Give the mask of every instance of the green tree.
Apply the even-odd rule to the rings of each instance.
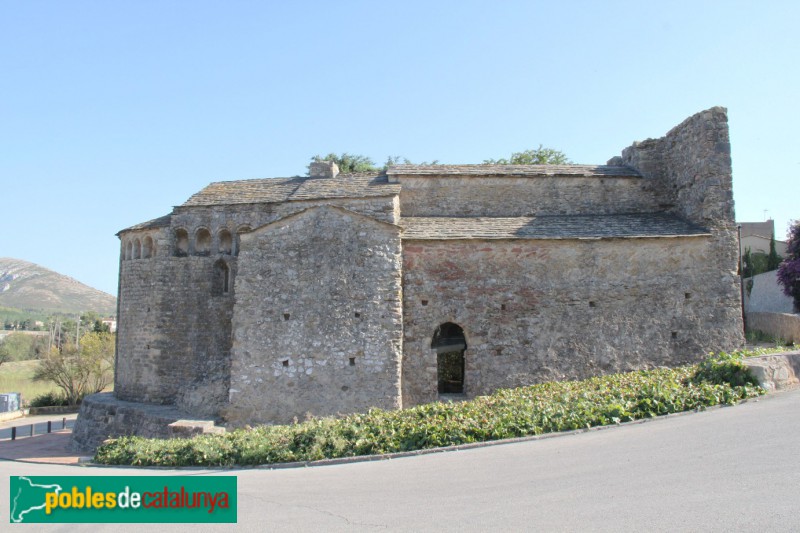
[[[38,358],[40,354],[47,351],[47,338],[42,336],[36,336],[23,333],[12,333],[4,338],[0,343],[0,347],[7,356],[9,361],[16,361],[29,360]]]
[[[439,160],[434,160],[430,162],[424,161],[418,163],[414,163],[408,159],[404,157],[398,156],[388,156],[386,162],[384,163],[383,170],[386,170],[390,167],[401,164],[405,164],[428,165],[438,165],[440,164]]]
[[[80,342],[81,356],[84,360],[89,372],[90,379],[89,386],[89,393],[100,392],[112,383],[115,358],[115,335],[108,332],[91,332],[86,334],[82,337]]]
[[[766,265],[767,271],[777,270],[783,258],[777,253],[776,248],[774,233],[771,236],[769,247],[769,253],[767,257],[767,263]]]
[[[538,148],[512,153],[511,158],[492,159],[484,160],[483,164],[492,165],[520,165],[525,164],[554,165],[567,164],[572,163],[563,152],[555,149],[544,147],[540,144]]]
[[[752,253],[750,247],[746,247],[745,251],[742,258],[742,276],[745,278],[751,278],[754,274],[754,270],[752,257]]]
[[[378,167],[371,158],[363,155],[346,153],[339,154],[331,153],[325,156],[316,155],[311,158],[312,162],[332,161],[337,164],[341,173],[377,172],[384,171],[390,167],[399,164],[440,165],[439,159],[428,162],[414,163],[405,157],[397,156],[388,156],[383,167]],[[540,144],[538,148],[512,153],[510,158],[492,159],[484,160],[482,164],[522,165],[537,164],[551,165],[570,164],[571,162],[564,153],[558,150],[545,147]]]
[[[340,172],[345,174],[365,172],[377,172],[381,170],[375,164],[373,160],[366,156],[355,154],[345,153],[338,155],[334,153],[330,153],[326,156],[315,155],[311,159],[312,162],[316,162],[331,161],[337,164]]]
[[[112,382],[113,378],[114,353],[114,334],[90,332],[83,335],[78,348],[70,343],[65,344],[59,348],[54,346],[47,355],[42,358],[34,375],[34,381],[50,381],[54,383],[60,388],[70,405],[74,405],[86,395],[100,392]]]

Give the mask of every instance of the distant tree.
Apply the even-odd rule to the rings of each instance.
[[[366,172],[377,172],[380,170],[375,164],[373,160],[366,156],[355,154],[350,154],[345,152],[339,155],[330,152],[327,156],[316,155],[311,158],[312,162],[332,161],[337,164],[340,172],[344,174]]]
[[[768,255],[762,252],[753,252],[751,256],[752,271],[752,275],[757,275],[768,271],[767,265],[768,261]]]
[[[789,238],[787,244],[787,256],[780,265],[778,269],[778,281],[782,285],[784,293],[793,298],[795,312],[800,313],[800,220],[795,220],[792,224],[789,231]]]
[[[91,332],[86,334],[82,337],[80,342],[81,356],[84,360],[89,370],[90,381],[89,382],[89,393],[100,392],[113,382],[113,376],[115,353],[115,335],[107,332]]]
[[[742,259],[742,276],[745,278],[751,278],[754,274],[754,269],[752,257],[752,253],[750,247],[746,247]]]
[[[492,159],[484,160],[483,164],[492,165],[492,164],[507,165],[537,164],[544,165],[552,165],[569,164],[571,162],[563,152],[555,149],[544,147],[540,144],[538,148],[526,150],[527,151],[512,153],[511,158]]]
[[[398,156],[389,156],[384,164],[383,169],[384,171],[390,167],[400,164],[407,164],[426,165],[424,166],[433,165],[438,165],[440,164],[439,160],[434,160],[430,162],[426,161],[415,163],[404,157]]]
[[[29,360],[38,358],[41,353],[47,350],[47,337],[35,336],[22,333],[12,333],[4,338],[0,343],[0,347],[7,356],[7,361],[16,361]]]
[[[102,317],[98,313],[91,311],[87,311],[82,314],[80,318],[82,323],[92,325],[96,320],[100,320]]]
[[[110,333],[110,325],[102,322],[101,320],[95,320],[93,327],[93,331],[96,333]]]
[[[773,233],[770,240],[769,249],[769,253],[767,257],[767,263],[766,265],[767,271],[772,271],[777,269],[782,261],[782,257],[777,253],[774,233]]]
[[[41,359],[39,365],[34,374],[34,381],[50,381],[54,383],[60,388],[70,405],[74,405],[86,395],[100,392],[112,382],[113,378],[114,350],[114,334],[91,332],[82,336],[78,349],[71,343],[64,344],[60,349],[54,345],[49,353]]]

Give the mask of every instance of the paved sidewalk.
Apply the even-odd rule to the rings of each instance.
[[[70,449],[72,431],[68,429],[55,431],[49,434],[36,435],[32,437],[21,437],[13,441],[6,439],[0,441],[0,460],[5,460],[25,462],[72,465],[79,463],[79,459],[87,454],[74,451]],[[25,419],[18,419],[18,421],[25,421]]]

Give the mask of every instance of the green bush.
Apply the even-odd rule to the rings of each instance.
[[[56,392],[50,392],[38,395],[30,402],[29,407],[37,407],[64,406],[68,406],[69,403],[66,397]]]
[[[695,383],[707,382],[722,385],[730,385],[734,387],[747,386],[758,386],[758,380],[752,375],[747,367],[742,360],[742,356],[738,353],[729,354],[725,353],[719,353],[718,355],[709,357],[697,366],[697,370],[692,378]]]
[[[741,354],[720,354],[698,365],[603,376],[580,381],[552,382],[514,389],[499,390],[491,395],[460,403],[432,403],[397,411],[372,410],[339,418],[319,418],[292,425],[266,426],[218,435],[204,435],[189,439],[166,440],[124,437],[107,441],[97,451],[95,461],[106,464],[156,466],[212,466],[251,465],[313,460],[408,451],[602,426],[722,404],[730,404],[763,394],[741,361]]]

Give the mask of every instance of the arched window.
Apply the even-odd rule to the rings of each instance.
[[[438,390],[439,394],[460,394],[464,392],[465,359],[464,354],[467,346],[465,337],[462,328],[456,324],[450,323],[445,323],[436,328],[430,347],[437,352],[437,370]]]
[[[220,230],[218,235],[219,243],[219,253],[231,255],[232,251],[232,237],[230,232],[226,229]]]
[[[236,234],[236,238],[234,251],[234,255],[238,256],[240,249],[240,242],[241,244],[240,236],[241,234],[250,232],[252,228],[248,225],[243,225],[238,228]]]
[[[195,237],[195,246],[194,250],[196,255],[208,255],[211,250],[211,234],[206,228],[202,228],[197,231]]]
[[[143,241],[142,248],[142,258],[146,258],[145,259],[153,257],[154,253],[153,254],[154,247],[153,240],[151,236],[146,236]]]
[[[133,255],[133,242],[128,240],[125,244],[124,249],[124,260],[128,260],[132,259]]]
[[[139,239],[138,238],[134,240],[133,247],[133,259],[140,259],[141,257],[141,243]]]
[[[212,285],[212,295],[219,296],[229,294],[231,287],[231,281],[230,268],[224,260],[221,259],[216,261],[214,265]]]
[[[180,257],[188,255],[189,249],[189,239],[188,232],[184,229],[177,229],[175,233],[176,244],[175,251],[176,256]]]

